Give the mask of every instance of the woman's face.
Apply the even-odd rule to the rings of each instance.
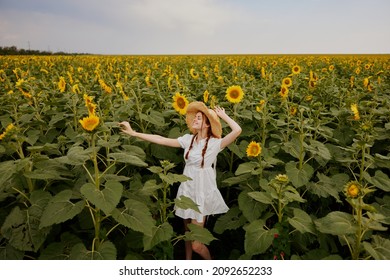
[[[206,129],[211,125],[207,124],[207,118],[203,113],[199,112],[195,115],[192,125],[192,129],[193,128],[198,131],[201,131],[202,129]]]

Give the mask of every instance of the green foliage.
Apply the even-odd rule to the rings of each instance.
[[[1,56],[0,71],[0,259],[163,259],[182,258],[179,247],[185,241],[199,241],[209,245],[212,252],[218,252],[221,259],[389,259],[390,189],[390,152],[388,143],[390,136],[389,56],[119,56],[115,57],[89,56]],[[189,132],[184,117],[174,110],[172,96],[178,91],[190,101],[203,101],[205,89],[210,93],[206,105],[220,105],[241,125],[243,132],[237,140],[218,155],[217,184],[230,209],[227,213],[209,218],[205,228],[189,224],[189,231],[183,233],[182,222],[174,216],[175,207],[198,211],[198,205],[186,196],[175,198],[179,183],[192,179],[183,175],[183,150],[155,145],[120,133],[118,122],[128,120],[136,131],[175,138]],[[231,104],[225,99],[226,89],[232,85],[240,85],[245,93],[241,103]],[[89,131],[79,121],[92,114],[86,97],[95,105],[93,114],[100,119],[97,127]],[[258,157],[248,156],[246,149],[252,140],[262,147]],[[290,78],[292,83],[285,97],[280,95],[283,78]],[[291,73],[294,65],[300,66],[300,73]],[[222,121],[223,136],[230,131]],[[196,78],[191,73],[192,67],[199,74]]]

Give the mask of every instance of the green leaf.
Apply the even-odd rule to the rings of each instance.
[[[175,201],[175,206],[182,209],[186,210],[187,209],[191,209],[200,213],[200,211],[197,204],[190,198],[183,195],[178,198],[175,198],[174,203]]]
[[[46,248],[42,250],[39,256],[39,260],[68,260],[70,255],[70,251],[73,246],[81,242],[81,239],[75,235],[68,232],[64,232],[63,234],[62,232],[60,239],[62,239],[58,242],[53,242],[49,244]]]
[[[297,169],[297,163],[295,162],[288,162],[285,167],[287,176],[288,176],[294,186],[297,188],[301,187],[307,184],[311,178],[314,172],[314,169],[309,164],[305,164],[303,165],[301,170],[300,171],[298,167]]]
[[[45,180],[63,180],[67,179],[63,177],[59,173],[53,170],[43,169],[36,169],[36,170],[28,172],[25,172],[23,175],[28,178],[32,179]]]
[[[97,189],[95,185],[91,183],[87,183],[82,186],[80,190],[84,197],[94,204],[97,208],[102,209],[106,215],[109,215],[119,202],[123,191],[123,187],[121,183],[117,181],[107,181],[105,184],[105,188],[102,190]]]
[[[70,148],[67,154],[67,158],[68,158],[71,164],[76,165],[81,165],[85,163],[86,161],[90,159],[90,155],[89,152],[82,147],[78,146],[76,146],[71,148]]]
[[[247,222],[245,217],[242,215],[240,215],[241,213],[240,209],[236,206],[229,209],[227,213],[219,217],[216,222],[213,230],[218,234],[222,234],[225,230],[233,230],[237,229],[241,227]]]
[[[323,233],[335,235],[341,235],[352,234],[356,232],[356,226],[354,223],[354,219],[352,215],[347,213],[338,211],[334,211],[329,213],[329,214],[322,218],[318,219],[314,222],[316,226],[317,230]]]
[[[242,175],[243,174],[250,173],[254,172],[256,168],[259,168],[259,163],[257,162],[244,162],[246,163],[241,163],[238,167],[235,173],[236,176]]]
[[[153,173],[157,173],[155,174],[161,173],[163,172],[163,168],[159,166],[152,166],[148,168],[147,169]]]
[[[0,260],[14,260],[12,261],[19,260],[23,260],[24,256],[24,252],[16,249],[8,243],[4,246],[0,247]]]
[[[293,226],[296,229],[302,234],[308,232],[314,234],[315,234],[315,227],[313,222],[311,218],[307,213],[302,210],[297,208],[293,208],[293,212],[294,216],[292,218],[288,218],[288,221],[292,227]]]
[[[50,230],[49,228],[45,229],[40,229],[39,226],[40,221],[44,208],[50,199],[50,195],[48,192],[41,190],[32,192],[30,198],[31,205],[28,209],[22,210],[17,206],[13,209],[4,222],[3,226],[1,228],[1,232],[5,238],[7,238],[10,245],[19,250],[24,251],[32,251],[37,252],[45,240]]]
[[[274,239],[274,236],[278,231],[275,229],[268,230],[264,229],[265,222],[262,220],[256,220],[245,227],[246,234],[245,232],[245,238],[244,245],[246,254],[250,255],[250,256],[264,253],[271,245]]]
[[[151,236],[147,235],[144,235],[143,240],[144,247],[144,251],[150,250],[150,249],[161,242],[170,240],[174,234],[173,228],[172,227],[169,223],[165,222],[164,223],[158,226],[158,227],[154,226],[152,229],[152,233]]]
[[[287,199],[287,201],[290,202],[295,201],[303,203],[307,201],[301,197],[298,192],[294,189],[294,191],[287,191],[283,193],[285,199],[286,197]]]
[[[336,141],[343,146],[345,146],[349,145],[352,141],[354,137],[355,133],[351,126],[345,125],[343,125],[333,131],[333,136]]]
[[[0,162],[0,190],[6,187],[9,184],[6,184],[12,177],[17,171],[17,166],[15,161],[11,160],[12,161],[8,161]]]
[[[390,169],[390,158],[389,156],[385,156],[378,153],[375,153],[374,157],[375,165],[380,168],[386,168]]]
[[[211,241],[216,240],[216,239],[210,232],[210,231],[205,228],[195,224],[188,224],[189,231],[185,232],[185,240],[188,241],[198,241],[204,244],[209,245]]]
[[[370,243],[365,241],[363,244],[364,249],[376,260],[389,260],[390,258],[390,240],[382,237],[378,235],[373,235],[372,238],[372,242]]]
[[[117,162],[125,163],[140,167],[145,167],[149,165],[143,161],[143,160],[136,156],[128,154],[124,152],[120,153],[110,153],[108,156],[109,158],[114,160]]]
[[[305,143],[302,144],[305,146],[301,147],[301,145],[299,137],[301,137],[297,134],[292,137],[291,141],[284,143],[283,147],[284,151],[288,153],[292,156],[298,159],[302,158],[300,157],[304,158],[305,152],[301,149],[307,148],[307,144]],[[304,154],[302,155],[301,156],[301,151]]]
[[[164,117],[161,112],[156,111],[154,110],[152,115],[147,115],[143,113],[140,114],[140,118],[143,120],[151,123],[158,127],[164,126],[165,125],[165,121]]]
[[[145,160],[146,156],[145,152],[141,147],[133,145],[122,145],[122,148],[125,150],[120,153],[124,153],[135,156],[143,160]]]
[[[162,180],[170,185],[172,185],[177,182],[184,182],[189,180],[193,180],[191,178],[181,174],[177,174],[169,173],[165,175],[166,174],[160,173],[158,174],[161,179]]]
[[[143,203],[139,201],[132,199],[128,199],[124,202],[125,206],[125,209],[121,211],[118,209],[114,209],[112,212],[112,217],[119,223],[123,225],[136,231],[142,232],[146,235],[152,236],[152,229],[155,225],[155,220],[153,219],[148,207]]]
[[[248,192],[248,195],[255,200],[265,204],[272,204],[273,202],[272,196],[269,193],[265,192],[260,192],[256,191],[254,192]]]
[[[335,174],[333,177],[329,177],[321,173],[317,173],[318,182],[312,182],[307,186],[309,191],[317,196],[326,198],[330,196],[334,197],[337,202],[341,202],[339,195],[340,191],[342,191],[343,187],[349,180],[349,176],[344,173]]]
[[[248,191],[243,191],[239,194],[238,199],[238,203],[239,207],[242,212],[242,213],[249,222],[251,222],[259,218],[262,212],[263,213],[267,208],[267,206],[262,203],[260,203],[251,198],[248,194]]]
[[[159,184],[157,184],[157,181],[153,179],[151,180],[146,181],[142,188],[141,190],[140,188],[140,192],[145,195],[153,195],[155,192],[163,187],[163,183]]]
[[[79,201],[75,203],[71,202],[70,200],[72,196],[72,190],[64,190],[59,193],[50,200],[42,215],[39,228],[41,229],[52,225],[61,223],[71,219],[80,213],[83,209],[85,205],[85,201]]]
[[[73,247],[70,254],[70,259],[73,260],[115,260],[116,258],[117,251],[115,246],[112,242],[108,241],[106,241],[102,243],[96,251],[91,251],[87,250],[83,243],[79,243],[74,246]]]
[[[307,146],[307,150],[313,154],[313,155],[317,155],[327,161],[331,159],[331,155],[327,147],[322,143],[318,141],[310,139],[310,145]]]
[[[232,152],[237,156],[240,158],[243,158],[245,154],[242,149],[233,142],[233,143],[228,146],[227,149]],[[245,149],[244,150],[245,152]]]
[[[49,123],[50,128],[51,127],[58,122],[64,120],[65,118],[66,113],[64,112],[60,112],[56,114],[51,118],[51,119]]]
[[[364,174],[366,175],[365,177],[367,180],[368,181],[376,187],[384,191],[389,192],[390,192],[390,180],[387,174],[386,174],[380,170],[375,171],[375,175],[373,177],[367,176],[369,174]]]
[[[252,177],[253,176],[249,173],[248,173],[241,175],[237,176],[233,176],[222,181],[225,184],[227,184],[227,186],[230,186],[238,184],[245,182],[247,182],[248,179]]]

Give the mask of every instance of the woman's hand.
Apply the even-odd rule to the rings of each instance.
[[[214,109],[214,110],[218,116],[219,117],[222,119],[224,119],[225,116],[227,116],[225,112],[225,109],[221,107],[217,106]]]
[[[241,134],[242,130],[238,123],[231,118],[226,114],[225,109],[218,106],[217,105],[214,109],[214,110],[218,116],[219,117],[227,123],[232,130],[229,134],[222,138],[222,141],[220,147],[222,149],[234,142],[237,137]]]
[[[131,136],[134,136],[136,132],[132,129],[129,123],[130,122],[124,121],[122,122],[120,122],[119,125],[121,129],[122,132],[127,134]]]

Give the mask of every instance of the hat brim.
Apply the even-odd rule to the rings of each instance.
[[[188,127],[191,132],[195,135],[196,131],[193,127],[192,129],[192,124],[195,117],[198,112],[202,112],[208,119],[210,123],[211,129],[213,136],[217,138],[221,138],[222,132],[222,128],[219,117],[218,116],[212,109],[207,108],[207,107],[203,102],[197,101],[196,102],[192,102],[188,105],[186,115],[186,122]]]

